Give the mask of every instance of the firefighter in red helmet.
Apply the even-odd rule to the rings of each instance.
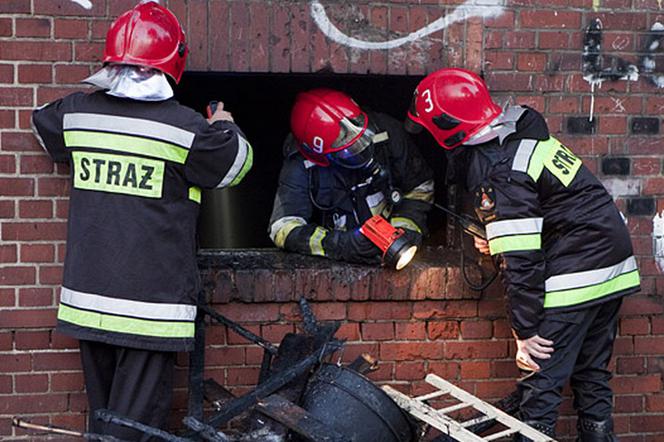
[[[94,419],[94,410],[108,409],[151,426],[164,427],[170,410],[175,353],[192,349],[200,283],[196,263],[195,230],[202,188],[227,187],[239,182],[252,165],[252,151],[242,132],[221,104],[209,120],[173,100],[171,82],[177,84],[182,76],[188,51],[183,30],[174,15],[156,2],[143,2],[119,17],[108,30],[102,70],[85,80],[101,89],[91,93],[74,93],[33,111],[34,134],[55,161],[70,164],[71,176],[67,248],[56,330],[78,339],[89,404],[89,431],[116,436],[123,440],[141,440],[141,433]]]
[[[493,255],[499,262],[505,288],[511,324],[517,345],[517,365],[529,373],[518,382],[521,395],[520,411],[522,419],[547,435],[553,436],[564,384],[570,379],[578,416],[578,440],[585,442],[614,442],[611,414],[612,393],[608,382],[611,376],[608,366],[617,329],[618,312],[623,297],[639,290],[639,276],[628,231],[621,214],[605,189],[573,152],[550,134],[542,116],[532,108],[514,105],[503,109],[494,103],[483,80],[477,74],[461,69],[448,68],[429,74],[417,87],[408,116],[410,131],[425,127],[458,164],[478,218],[485,224],[488,241],[475,240],[480,252]]]
[[[426,230],[426,216],[433,200],[433,186],[432,173],[399,122],[384,113],[364,112],[348,94],[332,89],[319,88],[299,93],[291,112],[291,131],[284,144],[284,158],[269,228],[270,238],[279,247],[291,251],[357,263],[380,264],[381,251],[357,230],[364,222],[376,214],[381,214],[396,227],[403,228],[411,242],[418,244]]]

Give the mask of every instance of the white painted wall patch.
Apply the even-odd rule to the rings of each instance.
[[[655,260],[660,272],[664,272],[664,210],[660,213],[655,215],[653,219],[653,244],[654,256]]]

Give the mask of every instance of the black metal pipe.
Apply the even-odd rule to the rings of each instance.
[[[227,318],[208,305],[203,305],[199,307],[202,310],[212,318],[218,322],[225,325],[241,336],[255,343],[274,355],[277,354],[278,349],[275,345],[246,329],[235,322]]]

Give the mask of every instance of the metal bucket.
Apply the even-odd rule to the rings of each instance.
[[[410,442],[414,440],[414,431],[410,424],[406,415],[396,403],[370,380],[364,376],[352,370],[332,364],[324,364],[311,379],[304,394],[302,407],[322,422],[356,442]]]

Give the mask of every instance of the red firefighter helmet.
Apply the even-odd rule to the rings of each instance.
[[[348,168],[356,168],[365,166],[372,157],[373,131],[368,128],[369,124],[367,115],[351,97],[339,91],[325,88],[317,88],[298,94],[291,112],[291,129],[299,150],[305,158],[318,165],[326,167],[332,162]]]
[[[477,74],[463,69],[455,68],[445,68],[430,74],[421,81],[415,91],[409,112],[406,126],[407,130],[413,132],[422,127],[426,128],[443,148],[452,149],[462,144],[475,134],[485,127],[501,114],[502,110],[491,98],[485,83]]]
[[[103,63],[115,63],[145,66],[157,69],[169,75],[178,83],[184,70],[186,58],[188,51],[183,30],[174,14],[154,1],[149,1],[138,5],[132,9],[122,14],[110,27],[107,34]]]

